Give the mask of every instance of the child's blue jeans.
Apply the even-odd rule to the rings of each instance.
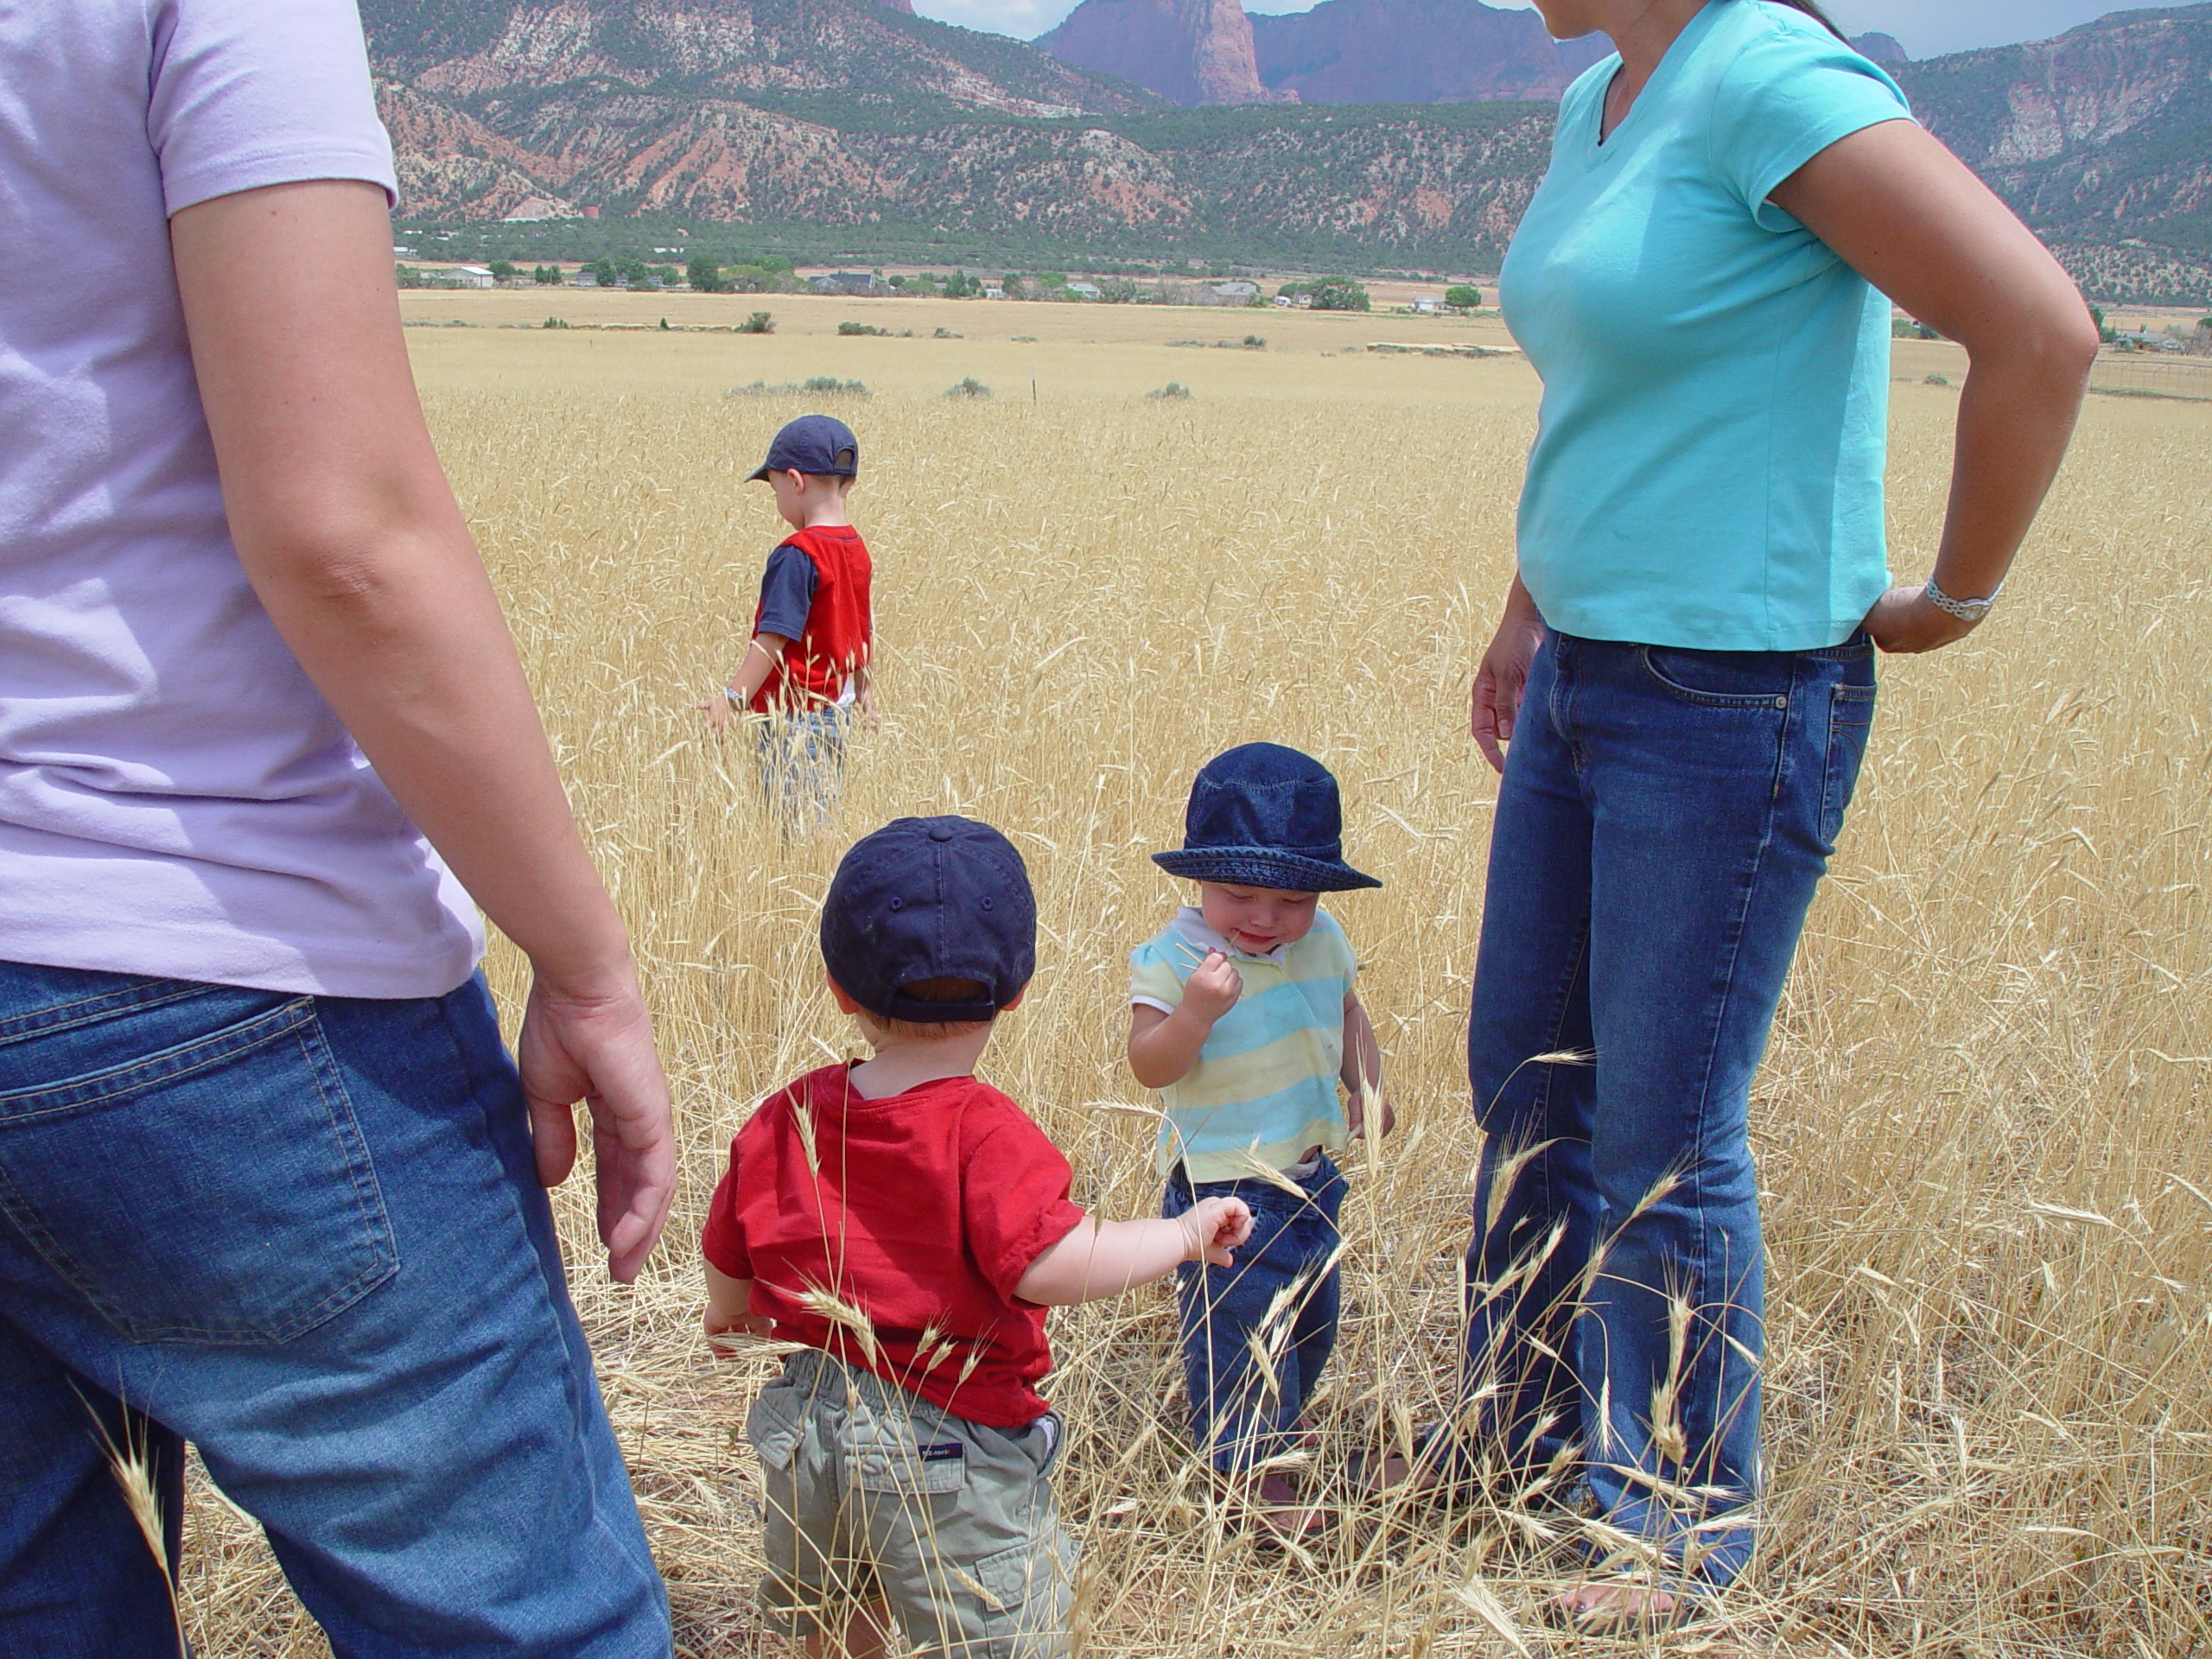
[[[1296,1450],[1297,1427],[1336,1342],[1340,1306],[1338,1215],[1347,1187],[1337,1166],[1324,1154],[1312,1174],[1294,1179],[1302,1197],[1261,1179],[1192,1185],[1178,1172],[1167,1183],[1162,1213],[1173,1219],[1208,1198],[1236,1197],[1253,1211],[1253,1232],[1228,1268],[1186,1263],[1177,1271],[1183,1352],[1195,1435],[1222,1472],[1245,1472]]]
[[[778,828],[787,836],[810,834],[828,821],[842,796],[849,714],[842,708],[829,707],[802,712],[777,712],[760,729],[759,756],[763,798]]]

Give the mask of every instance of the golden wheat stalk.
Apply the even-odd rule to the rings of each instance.
[[[176,1582],[170,1567],[169,1546],[150,1445],[150,1428],[144,1420],[125,1410],[121,1443],[118,1441],[87,1402],[106,1461],[138,1532],[154,1560],[165,1587],[181,1659],[189,1654]]]

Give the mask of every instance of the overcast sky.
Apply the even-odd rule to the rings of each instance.
[[[1894,35],[1914,56],[1930,56],[1974,47],[2047,37],[2124,6],[2125,0],[1830,0],[1832,12],[1853,33],[1878,29]],[[915,0],[916,9],[925,15],[964,26],[1031,38],[1053,26],[1071,7],[1075,0]],[[1306,10],[1313,0],[1244,0],[1247,10],[1280,12]],[[1492,0],[1492,3],[1526,6],[1526,0]]]

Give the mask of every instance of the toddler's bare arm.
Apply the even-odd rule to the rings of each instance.
[[[1134,1076],[1147,1088],[1167,1088],[1192,1071],[1217,1020],[1236,1004],[1243,989],[1241,976],[1228,957],[1217,950],[1209,953],[1205,962],[1185,981],[1182,1003],[1170,1014],[1147,1004],[1133,1004],[1128,1056]]]
[[[753,638],[734,679],[729,683],[726,693],[696,703],[693,706],[705,715],[709,728],[718,732],[743,712],[779,663],[790,642],[782,636],[764,632]]]
[[[709,1297],[702,1325],[708,1338],[741,1334],[765,1337],[771,1333],[771,1321],[753,1313],[750,1306],[753,1281],[734,1279],[709,1263],[703,1264]]]
[[[1179,1217],[1101,1223],[1088,1217],[1034,1261],[1016,1287],[1017,1297],[1038,1306],[1065,1306],[1111,1298],[1166,1276],[1185,1261],[1204,1261],[1225,1267],[1232,1264],[1230,1252],[1249,1237],[1252,1224],[1249,1207],[1236,1198],[1207,1198]]]
[[[1340,1077],[1349,1094],[1347,1116],[1350,1130],[1356,1138],[1365,1132],[1366,1112],[1371,1100],[1381,1106],[1380,1132],[1386,1135],[1395,1128],[1395,1111],[1383,1090],[1383,1067],[1378,1043],[1371,1022],[1355,993],[1347,994],[1344,1008],[1344,1058]]]

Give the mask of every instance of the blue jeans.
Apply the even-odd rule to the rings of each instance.
[[[777,828],[786,836],[810,834],[829,820],[842,796],[849,715],[842,707],[825,707],[803,712],[772,712],[759,735],[759,760],[764,798]]]
[[[671,1651],[667,1608],[565,1286],[548,1201],[536,1179],[524,1102],[480,978],[442,999],[383,1001],[306,996],[0,963],[0,1654],[55,1659],[175,1659],[167,1587],[106,1465],[100,1437],[148,1448],[174,1560],[187,1440],[224,1491],[262,1523],[288,1578],[343,1659],[431,1655],[664,1659]]]
[[[1252,1179],[1190,1185],[1179,1173],[1167,1183],[1162,1212],[1173,1219],[1211,1197],[1239,1197],[1251,1208],[1254,1230],[1229,1268],[1185,1263],[1177,1273],[1184,1362],[1195,1436],[1223,1472],[1241,1472],[1296,1449],[1296,1427],[1336,1342],[1340,1311],[1338,1217],[1346,1188],[1338,1167],[1324,1154],[1313,1173],[1298,1180],[1303,1198],[1267,1181]],[[1255,1358],[1251,1338],[1255,1332],[1268,1357],[1265,1369]]]
[[[1580,1465],[1605,1519],[1681,1563],[1688,1580],[1724,1584],[1744,1568],[1752,1541],[1749,1510],[1759,1491],[1759,1374],[1763,1352],[1763,1260],[1755,1175],[1747,1138],[1749,1096],[1809,906],[1853,791],[1875,708],[1873,649],[1863,636],[1830,651],[1763,653],[1664,649],[1551,635],[1534,662],[1498,801],[1470,1023],[1470,1081],[1485,1142],[1468,1266],[1467,1389],[1491,1460],[1528,1474]],[[1528,1062],[1558,1051],[1594,1052],[1593,1065]]]

